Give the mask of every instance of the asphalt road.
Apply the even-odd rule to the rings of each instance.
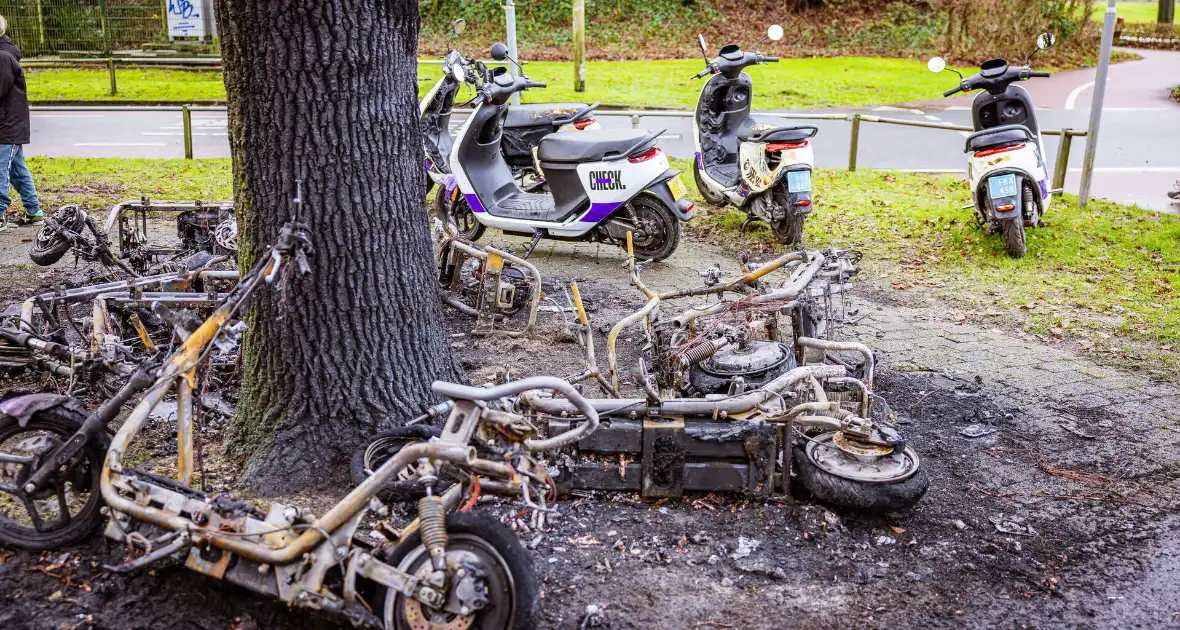
[[[1112,66],[1097,153],[1092,195],[1160,210],[1179,210],[1163,195],[1180,176],[1180,107],[1168,98],[1168,89],[1180,83],[1180,52],[1138,51],[1145,59]],[[34,112],[29,154],[74,157],[182,157],[184,148],[179,112],[54,112]],[[963,173],[966,167],[962,132],[863,122],[861,128],[857,165],[866,168]],[[1024,83],[1036,102],[1042,129],[1087,128],[1095,72],[1091,68]],[[936,101],[920,101],[905,107],[883,107],[870,110],[829,110],[807,113],[849,113],[853,111],[894,118],[971,125],[970,96]],[[818,167],[843,167],[849,163],[850,123],[838,121],[798,121],[820,128],[814,143]],[[215,112],[193,112],[194,157],[225,157],[229,155],[225,116]],[[693,154],[690,119],[645,115],[639,122],[643,129],[668,129],[660,144],[673,157],[689,157]],[[1066,181],[1066,191],[1077,192],[1086,139],[1074,138]],[[624,127],[632,125],[628,117],[602,115],[598,117],[604,127]],[[1048,159],[1052,165],[1060,140],[1046,136]],[[948,74],[948,87],[954,85],[954,77]]]

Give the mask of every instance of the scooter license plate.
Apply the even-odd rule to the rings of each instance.
[[[687,189],[681,180],[679,174],[666,182],[675,202],[678,201],[687,195]]]
[[[988,183],[990,199],[995,200],[1017,196],[1017,182],[1015,174],[1003,174],[1005,175],[994,176],[989,179]]]
[[[787,174],[787,190],[791,193],[811,192],[811,171],[802,170],[800,171],[789,171]]]

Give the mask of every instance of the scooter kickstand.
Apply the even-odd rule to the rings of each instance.
[[[528,259],[534,251],[542,237],[542,232],[539,230],[535,230],[532,240],[526,248],[521,257],[524,259]]]

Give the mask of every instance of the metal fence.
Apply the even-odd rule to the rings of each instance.
[[[139,49],[147,42],[163,42],[166,38],[166,13],[168,0],[0,0],[0,14],[8,20],[8,36],[19,46],[26,57],[50,55],[95,54],[107,55],[114,51],[125,49]]]

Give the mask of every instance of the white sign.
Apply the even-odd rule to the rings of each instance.
[[[212,0],[167,0],[167,13],[168,35],[170,39],[182,37],[204,39],[215,35]]]

